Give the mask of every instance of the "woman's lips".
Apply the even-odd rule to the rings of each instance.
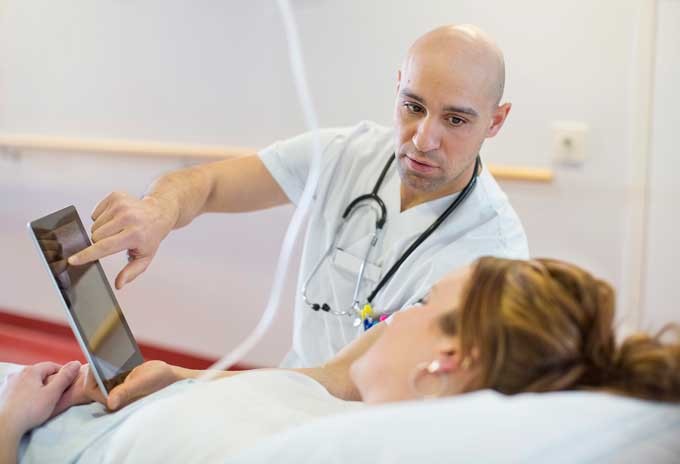
[[[424,173],[429,173],[435,170],[437,166],[433,166],[424,162],[418,161],[412,158],[405,154],[406,161],[409,168],[417,172]]]

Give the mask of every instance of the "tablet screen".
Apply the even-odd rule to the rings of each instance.
[[[71,266],[67,264],[67,258],[90,245],[90,241],[75,208],[71,206],[30,223],[31,230],[71,318],[73,328],[80,337],[80,341],[89,354],[88,358],[99,374],[108,391],[119,382],[121,376],[143,361],[139,350],[101,266],[98,261],[80,266]]]

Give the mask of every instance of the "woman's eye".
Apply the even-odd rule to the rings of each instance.
[[[426,295],[416,301],[415,300],[414,306],[421,306],[426,304],[427,303],[428,295]]]

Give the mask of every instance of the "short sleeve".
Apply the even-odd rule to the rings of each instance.
[[[308,132],[292,138],[277,142],[259,151],[258,155],[266,167],[293,204],[297,204],[305,187],[313,155],[313,132]],[[325,129],[319,131],[321,149],[324,157],[327,158],[327,147],[342,132],[338,130]]]

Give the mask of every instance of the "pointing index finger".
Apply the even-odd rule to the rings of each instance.
[[[86,264],[127,249],[126,237],[119,234],[105,238],[73,255],[68,258],[68,263],[74,266]]]

